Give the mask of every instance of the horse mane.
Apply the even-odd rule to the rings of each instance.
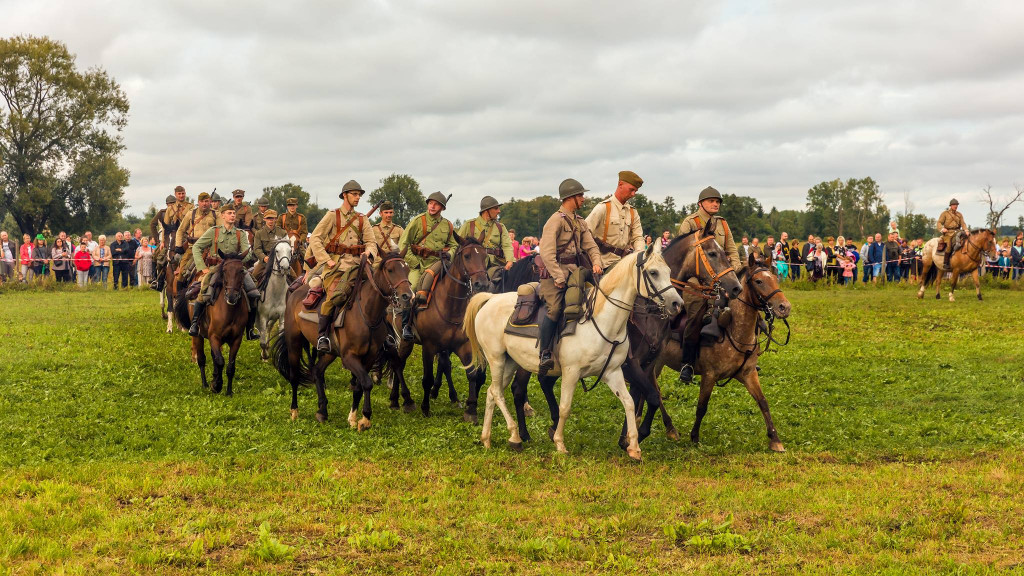
[[[687,233],[675,236],[663,250],[666,250],[671,247],[675,244],[692,235],[696,234],[696,233],[701,230],[697,229]]]
[[[534,262],[536,254],[535,253],[516,261],[509,270],[505,272],[504,286],[517,287],[527,282],[534,280]]]
[[[634,273],[636,260],[642,252],[633,252],[619,260],[611,269],[600,281],[600,289],[595,300],[593,312],[595,315],[601,312],[604,304],[607,299],[605,295],[611,292],[621,283]],[[647,262],[659,262],[668,265],[660,253],[653,253],[647,258]]]
[[[992,230],[987,228],[977,228],[970,230],[969,235],[972,235],[984,232],[992,232]],[[995,236],[995,233],[992,234]]]

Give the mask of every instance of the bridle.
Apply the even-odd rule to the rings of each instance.
[[[460,246],[451,262],[442,257],[441,260],[443,273],[459,286],[465,289],[467,293],[463,296],[455,295],[450,291],[445,294],[447,300],[467,301],[476,293],[473,287],[474,279],[482,275],[488,282],[486,263],[480,271],[469,272],[459,257],[465,249],[478,245],[473,243]],[[454,326],[462,326],[463,321],[461,317],[454,321],[446,316],[442,310],[438,307],[438,315],[447,323]],[[461,270],[460,277],[455,274],[456,270]],[[469,279],[465,278],[467,274]]]
[[[294,256],[294,250],[288,256],[277,256],[277,247],[283,243],[287,243],[291,249],[292,248],[290,240],[287,238],[283,238],[276,241],[271,251],[274,256],[271,262],[270,272],[273,274],[286,274],[288,269],[291,267],[291,263]]]
[[[380,270],[385,272],[384,275],[387,280],[390,291],[390,295],[380,287],[375,278],[373,268],[368,259],[364,259],[362,265],[363,270],[372,288],[379,295],[395,309],[399,308],[400,295],[399,290],[403,284],[412,286],[407,276],[397,283],[393,283],[385,270],[386,266],[390,263],[396,261],[400,262],[404,266],[408,267],[403,258],[398,255],[386,258],[381,262]],[[378,327],[384,321],[385,315],[372,324],[369,322],[362,304],[361,299],[356,298],[360,313],[364,322],[371,331]]]
[[[774,290],[765,295],[760,294],[751,284],[755,276],[762,273],[774,276],[775,274],[769,266],[759,265],[752,270],[748,272],[746,281],[756,299],[756,302],[748,302],[739,297],[735,300],[763,314],[766,327],[763,331],[766,337],[764,350],[766,351],[772,342],[781,347],[789,344],[791,332],[787,319],[778,317],[769,301],[777,294],[782,293],[781,287]],[[775,319],[780,319],[787,328],[787,334],[784,342],[780,342],[773,336]],[[728,328],[722,329],[728,336],[734,348],[741,352],[729,333]],[[755,344],[757,344],[757,337],[761,329],[759,322],[755,329]]]
[[[672,286],[680,290],[688,290],[707,300],[711,300],[716,298],[721,289],[721,278],[735,269],[731,265],[716,273],[711,265],[704,248],[703,243],[714,238],[713,234],[702,237],[702,232],[697,231],[694,243],[695,255],[695,272],[694,276],[698,281],[696,286],[682,278],[685,267],[681,267],[678,277],[671,279]],[[706,272],[709,279],[709,284],[700,284],[702,272]]]

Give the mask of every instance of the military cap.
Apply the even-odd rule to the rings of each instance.
[[[428,197],[428,201],[433,200],[441,204],[442,208],[446,208],[447,198],[442,192],[438,191],[433,193]]]
[[[296,198],[288,198],[286,202],[287,207],[288,206],[294,205],[298,206],[298,202]]]
[[[561,201],[577,195],[581,195],[589,190],[585,189],[581,183],[574,179],[571,178],[563,180],[559,186],[559,197]]]
[[[618,174],[618,180],[630,184],[639,189],[643,184],[643,179],[634,172],[632,171],[620,171]]]
[[[236,211],[236,209],[233,204],[228,203],[228,204],[223,205],[219,210],[220,213],[224,213],[228,211]]]
[[[717,199],[722,200],[722,196],[718,190],[710,186],[708,186],[700,192],[698,199],[698,203],[699,203],[707,199]]]
[[[264,206],[269,207],[269,200],[264,197],[262,197],[258,200],[257,205],[260,206]]]
[[[216,202],[223,202],[224,198],[215,192],[211,195],[211,201]]]
[[[179,185],[174,188],[174,192],[184,192],[185,190],[186,189],[182,186]]]
[[[957,205],[958,207],[959,203],[958,200],[956,198],[952,198],[949,204],[950,206]]]
[[[166,200],[166,204],[173,204],[177,201],[175,196],[173,195],[168,195],[165,200]]]
[[[198,195],[198,201],[201,201],[211,199],[211,198],[210,194],[206,192],[203,192]]]
[[[394,210],[394,206],[392,202],[390,201],[383,201],[381,204],[379,209],[382,211],[387,210]]]
[[[272,209],[268,209],[263,215],[264,219],[276,219],[278,215],[277,212]]]
[[[494,198],[490,196],[485,196],[481,199],[480,206],[480,213],[481,213],[492,208],[500,207],[502,204],[500,203]]]
[[[244,197],[245,193],[245,191],[241,189],[237,189],[232,192],[232,196],[240,196]]]
[[[346,193],[351,192],[356,192],[365,193],[365,190],[363,190],[359,183],[354,180],[349,180],[343,187],[342,191],[339,196],[343,198]]]

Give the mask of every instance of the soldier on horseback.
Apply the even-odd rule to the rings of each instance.
[[[217,218],[211,208],[211,195],[203,191],[198,197],[198,205],[189,212],[183,219],[177,230],[175,242],[175,253],[180,256],[185,254],[187,246],[192,244],[209,229],[217,225]],[[176,273],[176,281],[187,281],[195,273],[195,258],[184,258],[178,267]]]
[[[959,235],[967,232],[968,229],[962,214],[958,212],[959,201],[954,198],[950,201],[948,209],[941,214],[937,221],[937,228],[941,235],[940,243],[938,247],[944,254],[943,264],[942,268],[948,269],[951,255],[954,251],[954,243]]]
[[[253,231],[257,232],[269,224],[270,228],[277,228],[276,216],[277,212],[274,210],[275,218],[274,222],[266,222],[266,214],[268,213],[269,201],[266,197],[261,197],[257,203],[257,212],[253,218]]]
[[[254,278],[258,279],[262,277],[265,268],[272,253],[274,245],[281,239],[285,237],[285,233],[282,229],[275,226],[277,215],[276,211],[272,210],[266,210],[263,215],[264,221],[264,225],[254,233],[253,250],[256,257],[256,263],[252,273]]]
[[[171,210],[176,202],[176,198],[173,194],[166,197],[167,207],[159,211],[150,222],[150,226],[151,238],[158,242],[158,248],[155,256],[157,264],[155,269],[154,278],[149,285],[158,291],[162,291],[164,280],[163,267],[166,263],[166,257],[167,251],[171,249],[173,243],[175,230],[168,226],[163,224],[164,219],[168,211]]]
[[[440,214],[446,207],[448,198],[439,191],[431,194],[427,201],[427,212],[418,215],[409,222],[399,241],[399,250],[410,267],[409,278],[411,286],[415,287],[415,300],[420,305],[426,304],[433,281],[440,274],[442,257],[450,261],[458,247],[454,225]],[[410,324],[411,308],[402,312],[402,339],[412,341],[413,335]]]
[[[730,229],[725,219],[717,215],[721,208],[722,196],[715,188],[709,186],[702,191],[698,198],[698,211],[684,219],[679,229],[679,235],[687,234],[699,230],[712,230],[716,241],[726,252],[733,270],[741,269],[741,263],[736,245]],[[696,290],[684,290],[682,294],[687,317],[687,321],[682,338],[682,364],[679,374],[680,381],[688,383],[692,380],[700,344],[700,331],[704,324],[704,318],[708,312],[708,300]],[[689,282],[697,286],[700,282],[693,277]]]
[[[343,306],[351,295],[354,280],[359,272],[360,258],[364,251],[371,264],[378,253],[373,233],[364,215],[354,210],[365,191],[356,181],[351,180],[343,186],[340,198],[344,201],[339,209],[328,212],[314,230],[310,239],[308,251],[315,259],[315,268],[307,262],[307,281],[310,287],[309,293],[303,303],[306,308],[312,308],[328,292],[319,308],[317,351],[329,352],[331,348],[329,334],[334,310]],[[320,274],[313,273],[322,270]]]
[[[549,218],[544,226],[540,243],[540,255],[546,270],[540,283],[539,294],[547,307],[547,313],[541,320],[539,331],[540,340],[539,375],[543,376],[554,367],[552,345],[564,305],[567,278],[577,269],[591,263],[592,272],[596,275],[602,273],[601,254],[586,221],[575,212],[582,206],[586,189],[575,179],[566,179],[559,185],[560,209]]]
[[[156,265],[158,270],[162,270],[167,262],[169,254],[181,245],[177,234],[190,211],[194,209],[193,204],[187,201],[185,188],[179,185],[174,188],[174,204],[166,208],[160,221],[169,240],[174,240],[174,243],[167,243],[163,250],[159,251],[156,256]],[[161,274],[157,274],[157,286],[153,287],[162,292],[163,286],[163,278]]]
[[[404,230],[402,227],[393,222],[394,212],[394,207],[391,201],[383,201],[380,206],[380,211],[381,219],[373,228],[375,239],[380,251],[386,253],[398,250],[398,243]]]
[[[235,215],[236,226],[244,231],[248,231],[253,230],[254,221],[251,206],[244,202],[245,190],[237,189],[233,191],[234,203],[231,205],[234,207],[236,216]]]
[[[295,239],[295,254],[303,254],[308,232],[306,217],[301,213],[297,212],[298,203],[297,198],[288,198],[286,202],[286,212],[280,215],[276,225],[285,230],[287,236]]]
[[[586,219],[589,228],[601,253],[601,263],[603,268],[608,269],[626,255],[634,251],[641,251],[645,249],[645,245],[641,223],[636,209],[625,203],[637,194],[638,190],[643,184],[642,178],[632,171],[621,171],[618,175],[618,184],[614,194],[597,205]]]
[[[481,199],[479,215],[476,219],[465,222],[457,233],[464,238],[473,237],[483,245],[488,256],[487,270],[489,279],[496,284],[500,280],[502,271],[510,269],[514,262],[511,240],[507,230],[497,219],[501,205],[496,199],[490,196],[485,196]]]
[[[200,291],[195,303],[189,335],[198,336],[201,318],[209,301],[209,287],[212,279],[220,268],[221,254],[228,255],[245,254],[245,260],[249,262],[254,256],[249,250],[248,235],[234,225],[235,217],[235,208],[231,203],[221,208],[221,216],[223,223],[209,228],[196,240],[191,249],[192,259],[196,267],[202,275]],[[246,272],[244,276],[244,288],[249,301],[249,312],[246,327],[246,339],[253,340],[259,338],[254,329],[257,307],[260,295],[251,276]]]

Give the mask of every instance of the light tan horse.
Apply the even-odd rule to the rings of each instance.
[[[960,249],[953,253],[949,261],[951,276],[951,285],[948,297],[950,302],[954,301],[954,292],[961,275],[971,273],[978,300],[982,300],[979,277],[979,268],[986,252],[995,248],[994,244],[996,235],[995,230],[985,229],[975,229],[969,233]],[[926,243],[923,249],[922,260],[923,267],[920,275],[921,281],[918,293],[918,299],[923,298],[926,285],[934,278],[936,289],[935,299],[940,299],[942,279],[945,270],[941,269],[942,254],[937,253],[938,238],[933,238]]]

